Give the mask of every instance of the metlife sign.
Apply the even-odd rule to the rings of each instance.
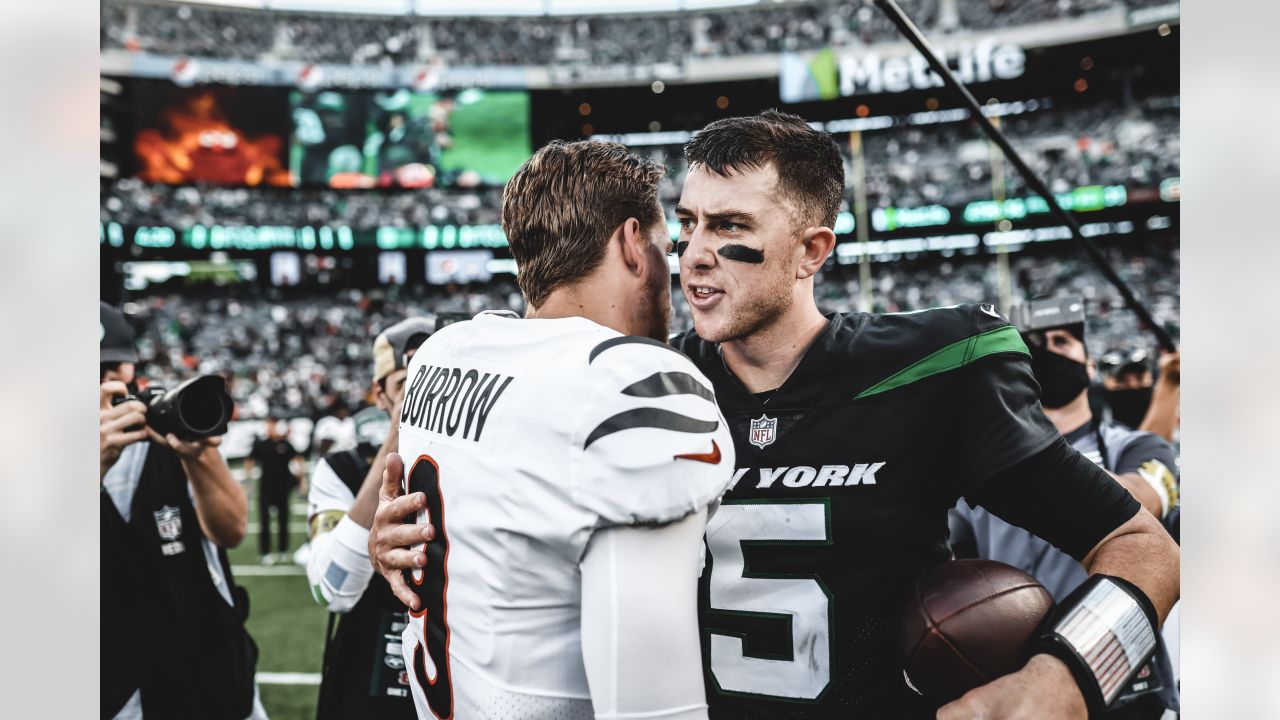
[[[944,86],[943,79],[929,68],[926,60],[915,51],[899,56],[884,56],[874,51],[836,51],[828,49],[810,55],[787,54],[782,57],[780,80],[780,99],[786,103],[931,89]],[[1022,76],[1027,68],[1025,51],[1017,45],[987,39],[971,45],[963,45],[943,58],[964,84],[1013,79]]]

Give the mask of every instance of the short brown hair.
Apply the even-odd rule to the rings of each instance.
[[[758,169],[773,164],[778,177],[777,188],[780,195],[792,201],[802,216],[795,219],[806,224],[817,220],[825,227],[834,227],[844,191],[844,166],[839,150],[829,134],[812,128],[800,117],[775,110],[767,110],[755,116],[720,119],[708,125],[684,146],[685,157],[690,166],[701,165],[724,177],[732,172]]]
[[[604,258],[608,237],[629,218],[636,218],[645,232],[664,219],[656,197],[665,169],[657,163],[631,154],[623,145],[607,142],[583,141],[572,142],[552,141],[535,153],[505,185],[502,209],[502,227],[518,266],[517,281],[528,302],[536,308],[544,303],[553,289],[578,281],[593,272]]]

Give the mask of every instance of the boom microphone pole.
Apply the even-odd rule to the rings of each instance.
[[[932,49],[918,29],[904,13],[894,0],[874,0],[874,4],[884,11],[902,34],[925,58],[931,67],[962,99],[986,135],[1000,148],[1007,159],[1014,165],[1028,185],[1068,227],[1074,240],[1082,246],[1096,266],[1121,295],[1125,302],[1151,330],[1164,350],[1172,352],[1176,347],[1168,331],[1156,323],[1145,305],[1139,301],[1127,283],[1115,272],[1092,241],[1084,236],[1078,223],[1072,215],[1061,207],[1047,187],[1029,167],[1000,130],[986,117],[976,99]]]

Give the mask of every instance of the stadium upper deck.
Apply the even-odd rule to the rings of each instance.
[[[846,47],[897,40],[896,31],[883,14],[861,0],[796,0],[737,7],[627,14],[544,15],[517,17],[341,14],[138,0],[105,0],[102,7],[101,46],[106,55],[120,50],[170,56],[383,66],[435,62],[456,66],[647,65]],[[1157,0],[899,0],[903,9],[934,37],[1041,27],[1050,35],[1106,35],[1146,23],[1176,19],[1178,3]]]

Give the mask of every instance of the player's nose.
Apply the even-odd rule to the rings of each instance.
[[[710,232],[705,229],[703,223],[698,223],[691,232],[681,239],[688,243],[680,257],[681,267],[687,269],[709,269],[715,266],[717,259]]]

